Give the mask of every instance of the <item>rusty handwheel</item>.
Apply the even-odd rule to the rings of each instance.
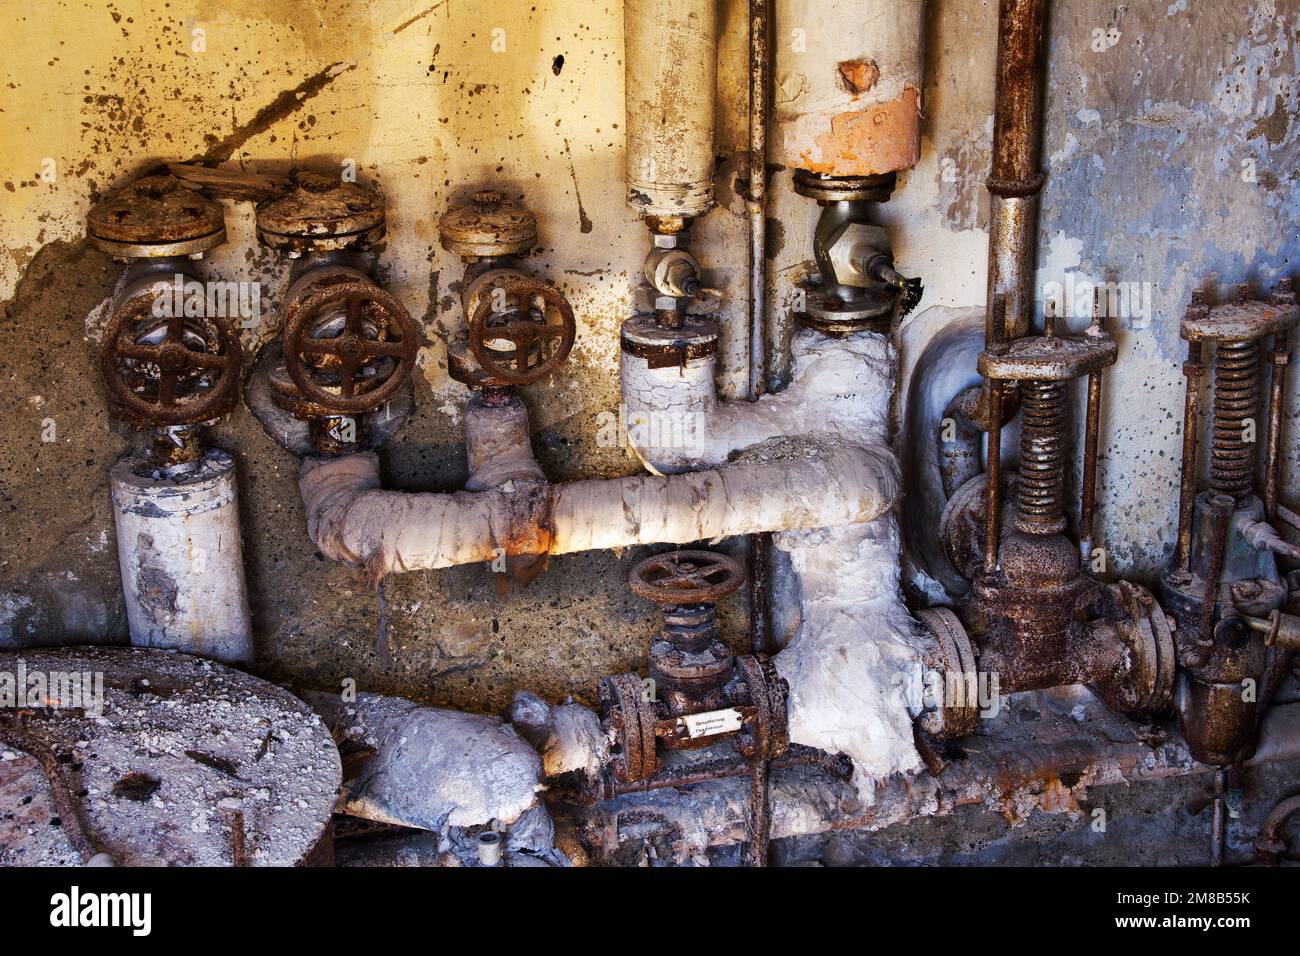
[[[655,725],[657,718],[652,702],[646,699],[644,682],[636,674],[624,673],[603,678],[599,686],[599,696],[604,724],[612,737],[611,746],[612,767],[616,778],[624,782],[634,782],[651,777],[657,768]]]
[[[403,306],[392,296],[366,280],[344,279],[322,284],[291,305],[286,316],[283,351],[286,371],[305,399],[340,414],[361,414],[379,407],[395,395],[412,372],[419,347],[417,327]]]
[[[229,322],[219,317],[157,316],[154,295],[142,295],[132,298],[115,313],[104,336],[101,354],[101,369],[111,402],[138,427],[196,424],[216,418],[230,411],[237,399],[242,363],[242,351],[238,334]]]
[[[486,375],[510,384],[528,384],[547,376],[566,360],[574,343],[576,326],[573,310],[564,295],[553,286],[510,269],[484,276],[471,297],[468,325],[470,348]]]
[[[752,724],[737,739],[736,748],[743,756],[753,759],[772,759],[787,751],[789,744],[788,721],[788,683],[780,677],[771,659],[761,655],[742,655],[736,658],[736,666],[744,678],[755,713]]]
[[[630,589],[637,595],[661,604],[690,604],[715,602],[738,589],[744,580],[744,572],[739,563],[724,554],[701,550],[683,550],[667,552],[647,558],[634,567],[629,578]]]

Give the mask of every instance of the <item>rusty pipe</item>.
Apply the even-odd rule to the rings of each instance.
[[[1264,500],[1266,517],[1270,521],[1276,521],[1278,514],[1279,478],[1284,410],[1285,369],[1289,361],[1289,334],[1284,331],[1275,335],[1269,358],[1271,367],[1267,454],[1265,469],[1265,491]]]
[[[1030,327],[1033,299],[1032,282],[1038,195],[1045,180],[1041,168],[1042,88],[1045,69],[1044,31],[1045,0],[1000,0],[992,168],[987,184],[992,201],[990,226],[988,300],[991,304],[998,294],[1007,297],[1006,323],[1009,338],[1023,336]]]
[[[1199,407],[1201,382],[1205,372],[1201,341],[1190,341],[1188,347],[1188,357],[1183,367],[1186,383],[1179,502],[1179,517],[1175,569],[1186,572],[1190,570],[1193,516],[1196,491],[1196,462],[1198,433],[1200,425]]]

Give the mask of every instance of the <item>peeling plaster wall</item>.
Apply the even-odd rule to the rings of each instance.
[[[389,199],[389,243],[380,261],[383,279],[424,327],[416,416],[381,454],[390,488],[446,490],[464,482],[460,386],[447,379],[444,337],[462,324],[456,290],[461,265],[436,245],[437,216],[453,201],[492,181],[536,211],[543,236],[533,264],[562,286],[580,317],[573,357],[553,380],[526,388],[538,457],[552,480],[633,473],[639,464],[600,439],[617,407],[617,336],[646,247],[644,228],[623,204],[622,4],[569,0],[473,4],[457,0],[335,0],[295,4],[224,0],[9,5],[0,15],[8,46],[0,71],[0,303],[0,644],[125,638],[106,482],[109,468],[132,438],[107,419],[93,357],[119,267],[82,245],[85,213],[93,201],[161,160],[209,157],[263,172],[355,161],[360,181],[380,187]],[[1300,2],[1108,4],[1078,0],[1054,3],[1045,156],[1052,156],[1042,213],[1044,270],[1152,283],[1151,323],[1121,330],[1121,364],[1107,379],[1101,538],[1119,564],[1154,570],[1172,537],[1181,382],[1176,322],[1194,282],[1211,273],[1223,284],[1292,268],[1297,218],[1296,75]],[[590,699],[598,676],[638,666],[644,657],[650,610],[626,591],[626,573],[641,553],[560,556],[529,589],[499,597],[487,568],[471,567],[393,577],[378,596],[348,571],[313,556],[295,489],[297,468],[241,407],[211,437],[238,456],[250,594],[264,672],[328,688],[351,676],[363,687],[471,709],[501,710],[516,687]],[[903,333],[904,374],[945,308],[984,301],[988,166],[996,4],[982,0],[934,0],[928,5],[921,158],[885,209],[903,271],[925,277],[927,294]],[[745,377],[745,218],[736,178],[744,172],[746,4],[722,0],[717,137],[719,206],[696,227],[693,247],[725,302],[720,382],[725,395],[738,395]],[[792,193],[788,171],[776,170],[769,190],[775,383],[787,377],[792,285],[810,266],[815,204]],[[270,303],[284,291],[287,265],[255,243],[249,207],[229,207],[230,242],[202,266],[220,278],[260,282]],[[244,342],[250,350],[279,332],[274,309]],[[743,623],[738,601],[723,605],[724,630],[736,640]],[[1115,28],[1117,42],[1095,53],[1093,35]],[[1240,179],[1244,159],[1255,159],[1256,182]],[[55,160],[57,179],[41,180],[44,159]],[[494,28],[504,28],[505,52],[493,53]],[[200,28],[207,51],[191,49]]]

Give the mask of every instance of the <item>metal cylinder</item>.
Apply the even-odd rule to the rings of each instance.
[[[1020,337],[1028,331],[1032,315],[1032,278],[1038,198],[1044,179],[1041,169],[1042,88],[1045,69],[1044,28],[1045,0],[1000,0],[992,166],[988,184],[991,200],[988,296],[990,303],[999,293],[1007,298],[1006,321],[1010,337]]]
[[[774,90],[775,123],[772,162],[834,177],[872,176],[911,168],[919,158],[920,97],[923,63],[924,0],[865,0],[847,5],[827,0],[776,0],[775,31],[776,68]]]
[[[644,216],[698,216],[708,211],[714,203],[712,181],[714,165],[713,137],[716,88],[717,0],[628,0],[624,3],[627,203]]]
[[[234,461],[232,455],[216,449],[207,451],[196,469],[175,480],[158,475],[145,458],[126,458],[114,465],[110,477],[118,550],[131,642],[135,646],[173,649],[234,665],[253,661],[253,634],[244,576]]]
[[[1260,347],[1258,341],[1221,341],[1216,350],[1214,374],[1213,423],[1210,486],[1215,493],[1229,495],[1239,502],[1252,494],[1255,444],[1246,440],[1248,428],[1255,428],[1260,399]]]

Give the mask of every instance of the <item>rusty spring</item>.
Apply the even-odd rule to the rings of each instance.
[[[1063,507],[1065,419],[1065,383],[1058,381],[1027,381],[1021,383],[1022,421],[1018,486],[1018,505],[1017,528],[1024,533],[1054,534],[1063,532],[1066,526]]]
[[[1213,420],[1210,486],[1214,493],[1229,495],[1239,501],[1249,496],[1253,489],[1253,445],[1246,440],[1247,420],[1253,421],[1258,412],[1260,393],[1259,341],[1219,342],[1216,353],[1214,376]]]

